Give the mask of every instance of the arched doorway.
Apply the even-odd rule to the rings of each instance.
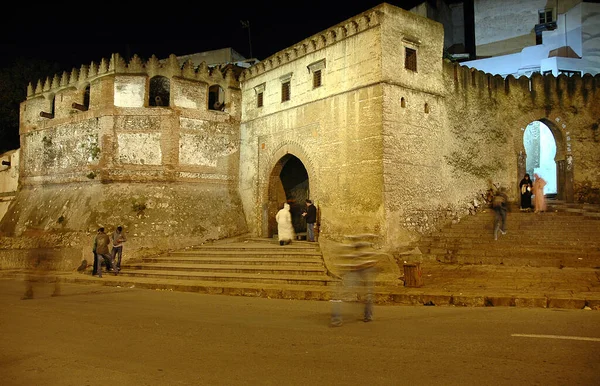
[[[544,189],[545,195],[556,196],[557,192],[557,182],[556,147],[556,141],[551,131],[547,125],[541,121],[534,121],[527,126],[523,135],[523,142],[527,157],[526,160],[526,171],[533,179],[535,174],[541,176],[547,183]]]
[[[307,170],[301,160],[292,154],[286,154],[277,161],[273,168],[269,177],[267,222],[266,237],[273,237],[277,232],[277,224],[275,218],[277,211],[282,208],[284,202],[288,202],[291,208],[293,225],[297,234],[303,234],[306,230],[306,224],[301,215],[301,212],[305,205],[305,200],[309,198],[309,178]]]
[[[550,195],[567,202],[573,202],[574,198],[573,189],[573,158],[567,150],[568,144],[561,130],[553,121],[543,118],[529,124],[523,131],[523,146],[518,159],[519,181],[528,172],[533,179],[533,173],[538,173],[547,181],[552,180],[552,185],[545,187],[545,194]],[[536,134],[535,126],[540,129]]]

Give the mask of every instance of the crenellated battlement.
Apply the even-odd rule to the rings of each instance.
[[[505,78],[499,75],[494,75],[446,60],[443,67],[446,83],[450,92],[472,92],[482,97],[487,96],[494,97],[499,94],[514,95],[524,98],[528,98],[534,102],[539,101],[559,101],[565,98],[572,98],[576,94],[580,95],[585,103],[592,98],[600,95],[600,73],[594,76],[587,74],[582,76],[576,75],[569,77],[563,74],[556,77],[552,74],[546,75],[534,74],[530,77],[522,76],[518,78],[510,75]]]
[[[127,63],[119,54],[115,53],[109,59],[104,58],[98,63],[93,62],[89,65],[83,65],[78,69],[74,68],[70,73],[65,71],[61,74],[56,74],[52,77],[48,77],[44,80],[38,80],[34,88],[31,82],[27,88],[27,99],[33,98],[46,93],[57,93],[63,89],[80,86],[89,83],[94,80],[108,75],[125,74],[146,75],[150,78],[158,75],[170,78],[178,77],[189,80],[200,81],[210,84],[217,84],[224,88],[233,87],[238,89],[239,83],[232,69],[227,69],[224,74],[220,67],[209,68],[204,61],[197,67],[189,60],[180,66],[175,55],[171,54],[166,60],[160,60],[154,55],[146,62],[136,55]]]
[[[265,59],[251,67],[243,71],[240,77],[240,81],[248,80],[267,71],[271,70],[309,54],[341,41],[380,24],[382,12],[376,8],[358,15],[310,37]]]

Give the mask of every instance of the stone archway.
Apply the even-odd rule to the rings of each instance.
[[[304,206],[305,200],[310,197],[309,182],[309,178],[307,169],[299,158],[292,154],[285,154],[274,165],[269,175],[268,181],[266,213],[264,213],[262,237],[271,237],[277,233],[277,224],[275,220],[275,216],[278,210],[282,208],[284,202],[288,202],[291,206],[292,218],[297,235],[306,231],[306,224],[300,214]]]
[[[546,118],[536,120],[545,125],[551,132],[556,145],[556,153],[553,160],[556,164],[556,198],[568,202],[574,202],[573,185],[573,173],[572,156],[567,154],[567,149],[568,145],[563,134],[553,121]],[[523,137],[521,140],[521,151],[518,162],[518,174],[520,179],[527,172],[526,167],[526,163],[527,155]]]

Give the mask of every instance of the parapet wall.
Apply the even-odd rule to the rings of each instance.
[[[557,180],[560,198],[570,201],[581,201],[584,186],[600,189],[600,136],[598,129],[600,122],[600,75],[593,76],[589,75],[568,77],[564,75],[559,76],[534,74],[531,78],[523,77],[517,78],[496,76],[445,61],[444,66],[444,81],[448,90],[447,117],[447,126],[451,132],[452,146],[446,160],[453,168],[453,175],[457,182],[471,179],[488,180],[507,187],[516,201],[517,197],[516,186],[525,171],[526,150],[523,143],[524,130],[532,121],[541,121],[549,127],[556,143]]]
[[[180,68],[174,55],[163,62],[153,57],[145,64],[136,56],[127,64],[116,54],[109,60],[102,60],[99,66],[92,64],[77,71],[38,83],[34,91],[30,84],[27,100],[21,104],[21,182],[26,185],[44,183],[134,181],[174,181],[232,183],[236,180],[241,97],[238,82],[232,69],[227,69],[224,76],[219,68],[209,69],[204,62],[197,68],[193,68],[189,60]],[[151,81],[158,76],[163,78],[156,95],[162,95],[166,105],[157,106],[150,103],[153,91]],[[214,95],[224,102],[221,109],[210,108],[209,102]]]

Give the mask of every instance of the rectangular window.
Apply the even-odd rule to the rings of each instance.
[[[282,102],[290,100],[290,81],[287,81],[282,83],[282,89],[281,100]]]
[[[317,70],[313,72],[313,88],[316,88],[321,86],[322,85],[321,70]]]
[[[539,17],[539,24],[543,24],[552,22],[553,20],[552,15],[553,17],[553,13],[552,9],[543,9],[545,10],[540,10],[538,11]]]
[[[263,92],[259,92],[257,95],[257,107],[263,107]]]
[[[412,71],[417,71],[417,54],[416,50],[406,47],[405,48],[405,68]]]

